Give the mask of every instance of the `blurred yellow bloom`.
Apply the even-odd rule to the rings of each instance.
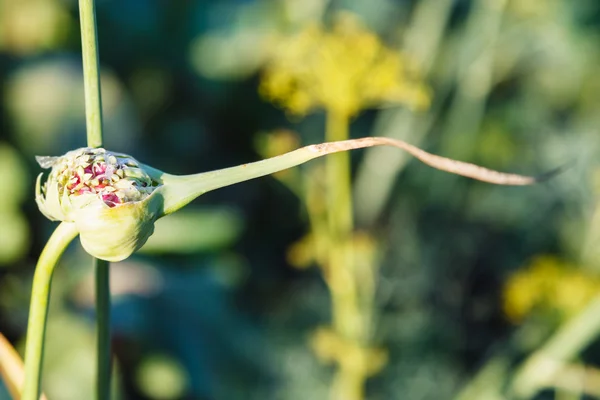
[[[4,50],[21,55],[30,54],[54,48],[66,38],[70,27],[71,20],[65,6],[60,1],[52,0],[0,0],[0,50]]]
[[[323,362],[328,363],[338,362],[344,369],[369,376],[373,376],[383,369],[388,360],[388,355],[385,350],[378,348],[372,348],[361,346],[350,340],[340,337],[337,333],[330,329],[325,327],[319,327],[311,334],[311,345],[317,355]]]
[[[323,255],[319,253],[323,246],[319,246],[319,242],[316,238],[323,238],[320,236],[315,237],[315,234],[307,234],[291,245],[287,252],[287,261],[293,266],[300,269],[308,268],[310,266],[317,260],[323,260]]]
[[[531,17],[547,17],[552,15],[552,11],[557,8],[557,2],[554,0],[541,1],[535,0],[511,0],[508,4],[507,10],[510,14],[514,14],[515,16],[524,18]]]
[[[568,317],[580,310],[597,294],[600,287],[600,277],[590,275],[580,269],[566,263],[555,257],[549,256],[538,256],[527,267],[514,273],[508,280],[503,290],[504,312],[511,321],[519,322],[535,310],[558,313],[562,317]]]
[[[288,130],[283,129],[268,133],[259,133],[256,138],[255,142],[255,146],[259,152],[259,153],[262,158],[271,158],[294,150],[300,147],[300,138],[295,132]]]
[[[375,34],[365,29],[353,15],[341,14],[330,31],[320,25],[312,24],[297,34],[280,40],[270,60],[266,65],[260,87],[261,94],[268,99],[282,106],[292,114],[304,115],[317,108],[323,108],[349,116],[355,115],[362,109],[389,103],[394,104],[402,103],[415,108],[425,108],[429,102],[429,93],[421,82],[415,69],[401,53],[385,46]]]

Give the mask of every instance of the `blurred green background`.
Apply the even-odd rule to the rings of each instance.
[[[285,132],[302,145],[324,141],[324,114],[318,111],[303,118],[292,116],[258,95],[262,72],[281,39],[315,22],[329,23],[339,12],[351,12],[386,44],[411,59],[428,89],[431,104],[424,111],[391,105],[365,111],[351,120],[351,137],[391,135],[436,153],[506,171],[535,175],[565,164],[570,168],[544,184],[521,188],[493,186],[433,170],[393,149],[358,150],[352,153],[356,225],[377,243],[377,276],[373,342],[388,352],[387,365],[365,386],[367,399],[511,399],[511,388],[535,387],[525,397],[539,399],[600,398],[600,345],[595,339],[599,328],[582,325],[591,338],[559,365],[557,376],[542,370],[540,379],[519,375],[521,365],[600,294],[600,170],[594,158],[600,153],[600,2],[593,0],[145,0],[98,0],[97,9],[105,123],[105,146],[171,173],[194,173],[260,160],[269,133]],[[303,201],[279,179],[268,177],[205,194],[183,211],[158,222],[157,233],[137,256],[112,266],[113,344],[116,358],[115,399],[327,399],[334,368],[320,362],[308,345],[313,331],[331,320],[331,297],[318,268],[295,269],[289,251],[309,229]],[[34,155],[57,155],[86,144],[77,1],[73,0],[0,0],[0,331],[22,351],[34,264],[54,226],[39,213],[33,199],[34,180],[39,171]],[[44,389],[50,399],[91,399],[94,364],[93,270],[90,259],[76,242],[69,248],[55,274],[46,347]],[[0,399],[9,398],[0,381]]]

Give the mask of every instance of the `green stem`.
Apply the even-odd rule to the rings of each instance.
[[[350,167],[350,158],[348,152],[340,152],[329,157],[326,161],[326,173],[327,189],[326,194],[330,244],[327,259],[327,282],[332,293],[333,323],[337,332],[343,337],[354,340],[357,336],[359,327],[356,290],[356,283],[354,275],[351,247],[351,242],[353,227]],[[347,140],[348,136],[348,128],[349,120],[347,115],[330,110],[327,115],[326,140],[331,141]]]
[[[327,258],[326,273],[327,281],[332,297],[332,305],[333,325],[337,334],[342,338],[358,346],[363,343],[363,338],[361,333],[365,327],[358,301],[358,284],[354,267],[353,254],[351,245],[353,230],[353,217],[351,191],[350,156],[349,152],[341,152],[333,155],[326,160],[327,208],[330,241]],[[336,400],[359,400],[363,398],[364,383],[367,377],[359,371],[348,367],[344,359],[340,358],[331,391],[331,399]],[[326,141],[342,141],[348,139],[349,119],[348,115],[331,109],[327,114],[326,135]]]
[[[88,147],[101,147],[103,143],[103,128],[102,107],[97,32],[94,0],[79,0],[83,65],[85,96],[87,137]],[[95,258],[96,280],[97,339],[97,366],[96,399],[101,400],[109,399],[110,395],[111,367],[110,323],[110,306],[109,263]]]
[[[352,200],[351,193],[350,158],[349,152],[341,152],[328,158],[326,163],[327,175],[328,199],[328,205],[330,216],[330,229],[336,240],[341,241],[348,239],[352,232],[353,228]],[[349,120],[348,116],[340,112],[330,111],[327,115],[326,140],[329,142],[343,141],[348,139],[348,128]]]
[[[101,97],[98,48],[94,0],[79,0],[83,66],[85,97],[86,123],[88,147],[101,147],[103,142],[102,102]]]
[[[60,257],[68,245],[78,234],[75,224],[63,222],[59,225],[50,238],[41,254],[35,269],[29,315],[25,359],[25,382],[23,390],[22,400],[35,400],[39,399],[41,380],[41,371],[43,360],[44,340],[52,275],[55,267]]]
[[[96,299],[97,321],[97,366],[96,395],[98,400],[108,400],[110,397],[111,378],[112,364],[111,360],[110,321],[111,301],[110,296],[109,271],[110,265],[108,261],[98,259],[94,259],[96,270]]]
[[[517,371],[514,376],[509,387],[509,396],[513,399],[526,399],[533,398],[540,389],[549,385],[561,371],[567,362],[572,359],[595,340],[600,332],[600,320],[598,316],[600,312],[600,296],[598,296],[581,312],[569,320],[540,348],[530,355]]]

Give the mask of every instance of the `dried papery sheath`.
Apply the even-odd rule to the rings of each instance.
[[[40,209],[49,219],[73,222],[73,212],[89,206],[104,208],[111,208],[121,204],[143,200],[158,186],[133,157],[120,153],[110,152],[100,148],[80,148],[59,157],[35,157],[42,168],[52,168],[47,181],[40,186],[41,173],[36,186],[36,200]]]

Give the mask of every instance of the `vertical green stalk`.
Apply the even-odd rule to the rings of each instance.
[[[326,162],[327,186],[327,205],[330,241],[331,245],[329,250],[328,259],[329,283],[332,295],[334,314],[334,327],[342,336],[353,337],[355,333],[355,314],[356,292],[352,272],[352,259],[350,242],[353,229],[353,223],[351,193],[350,160],[348,151],[330,155]],[[349,118],[345,114],[330,110],[327,115],[326,142],[348,140],[348,130]]]
[[[50,238],[41,254],[35,269],[29,315],[25,355],[25,381],[21,400],[38,400],[40,394],[41,378],[41,373],[43,361],[44,340],[52,276],[56,265],[60,257],[70,242],[77,236],[78,232],[74,223],[63,223],[59,225]]]
[[[87,142],[89,147],[101,147],[103,143],[103,132],[102,109],[99,66],[98,46],[94,0],[79,0],[82,49],[85,99]]]
[[[87,142],[89,147],[101,147],[103,140],[102,108],[97,33],[94,0],[79,0],[83,65],[86,114]],[[110,297],[109,274],[109,263],[95,258],[96,280],[97,341],[97,366],[96,399],[101,400],[107,400],[110,396],[111,363],[110,328]]]
[[[109,278],[109,262],[104,260],[94,259],[96,270],[96,285],[95,283],[96,297],[97,327],[97,367],[96,390],[96,399],[101,400],[107,400],[110,398],[111,378],[111,369],[112,365],[111,358],[110,325],[110,310],[111,306]]]
[[[351,190],[351,172],[350,157],[348,151],[330,155],[326,162],[327,184],[327,201],[330,242],[327,266],[328,283],[332,293],[333,325],[338,336],[358,345],[361,340],[362,321],[358,303],[357,288],[352,250],[353,220]],[[348,365],[344,360],[340,359],[332,388],[332,400],[359,400],[363,398],[364,378]],[[329,109],[327,116],[326,141],[339,141],[348,140],[349,116],[345,113]]]
[[[330,227],[335,235],[341,238],[350,235],[353,229],[353,223],[350,168],[350,156],[349,152],[341,152],[330,156],[327,160],[327,173],[329,197],[329,205],[331,213]],[[327,142],[341,141],[348,140],[349,118],[345,113],[337,111],[329,111],[327,115],[326,138]]]

